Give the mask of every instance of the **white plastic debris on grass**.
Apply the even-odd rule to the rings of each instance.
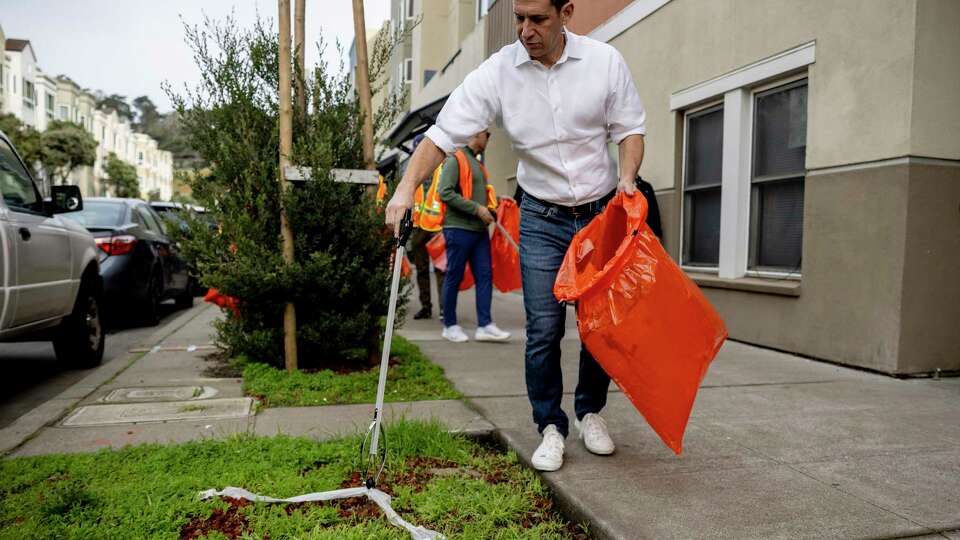
[[[446,540],[442,534],[422,527],[416,526],[402,519],[390,506],[391,496],[377,489],[369,489],[365,487],[359,487],[312,493],[288,498],[275,498],[255,494],[241,488],[233,487],[227,487],[220,491],[212,489],[200,493],[200,500],[221,496],[248,500],[256,502],[281,503],[294,503],[332,500],[363,496],[367,497],[379,506],[391,523],[408,531],[412,540]]]

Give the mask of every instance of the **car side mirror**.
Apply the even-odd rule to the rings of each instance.
[[[51,198],[48,209],[51,214],[56,214],[74,212],[83,210],[83,204],[81,192],[79,187],[74,185],[56,185],[51,187]]]

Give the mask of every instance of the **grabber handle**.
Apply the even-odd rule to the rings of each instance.
[[[399,230],[397,248],[405,245],[412,231],[413,226],[412,221],[412,210],[407,208],[401,220]]]

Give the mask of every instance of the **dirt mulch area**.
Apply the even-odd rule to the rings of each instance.
[[[249,524],[247,519],[239,509],[252,504],[249,500],[227,497],[221,498],[230,505],[227,509],[215,509],[209,517],[203,518],[196,517],[180,529],[180,540],[190,540],[204,536],[214,531],[218,531],[231,539],[239,538],[249,531]]]
[[[210,364],[204,369],[203,376],[213,378],[242,378],[242,370],[237,368],[230,361],[230,357],[223,351],[219,350],[203,356],[204,360]]]

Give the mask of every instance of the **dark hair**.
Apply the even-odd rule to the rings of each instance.
[[[552,5],[559,11],[571,0],[550,0]]]

